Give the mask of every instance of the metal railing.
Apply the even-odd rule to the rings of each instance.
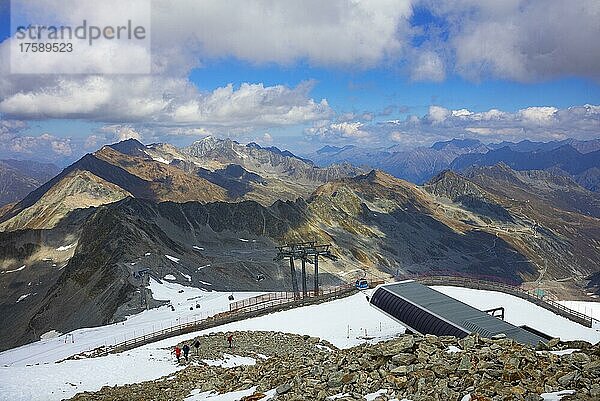
[[[67,358],[72,359],[80,357],[95,357],[128,350],[147,344],[179,335],[223,325],[231,322],[245,319],[281,310],[287,307],[297,307],[352,293],[355,288],[350,284],[341,286],[323,289],[316,297],[311,290],[311,296],[294,298],[292,293],[273,293],[275,298],[267,300],[272,294],[255,297],[232,303],[242,307],[228,311],[221,312],[209,317],[175,325],[153,332],[122,341],[113,345],[104,345]],[[261,297],[264,302],[258,302]],[[292,294],[291,298],[286,294]]]
[[[335,296],[344,292],[354,289],[354,286],[347,284],[345,285],[321,289],[316,295],[314,291],[308,291],[305,296],[301,291],[300,293],[288,292],[277,292],[265,294],[230,303],[230,312],[236,312],[240,311],[245,312],[256,311],[275,306],[282,305],[293,302],[301,301],[308,298],[324,297]]]
[[[490,281],[460,276],[421,276],[403,276],[402,279],[413,279],[425,285],[445,285],[465,287],[469,288],[502,292],[519,297],[553,312],[570,320],[588,327],[593,327],[593,318],[587,315],[567,307],[542,295],[537,292],[533,291],[524,290],[517,285],[511,285],[506,283]]]

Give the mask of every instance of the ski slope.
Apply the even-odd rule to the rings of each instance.
[[[183,323],[206,318],[221,312],[229,310],[229,297],[232,293],[210,292],[197,288],[164,281],[160,283],[150,278],[150,288],[155,299],[169,301],[175,311],[166,305],[131,316],[126,321],[104,326],[79,329],[66,334],[45,339],[0,353],[0,366],[22,366],[38,363],[52,363],[102,346],[114,344],[130,339]],[[263,294],[256,292],[240,292],[234,294],[235,301]],[[201,308],[196,308],[197,303]]]
[[[0,401],[57,400],[70,397],[81,391],[95,391],[106,385],[116,385],[154,379],[175,372],[180,369],[170,352],[176,344],[202,334],[239,330],[267,330],[310,335],[324,339],[341,348],[348,348],[367,341],[375,342],[391,338],[404,333],[404,327],[369,305],[363,292],[352,296],[316,305],[310,305],[228,324],[199,332],[186,334],[152,343],[127,352],[96,358],[50,363],[45,362],[57,360],[55,344],[50,347],[49,355],[44,354],[42,345],[53,342],[37,342],[0,354],[0,360],[13,361],[11,366],[0,366]],[[506,320],[517,325],[526,324],[554,336],[559,336],[564,339],[582,339],[595,343],[600,341],[600,333],[563,318],[517,297],[497,292],[451,287],[433,287],[481,310],[499,306],[505,307]],[[156,287],[156,295],[171,300],[177,311],[183,312],[192,303],[201,302],[201,309],[213,305],[215,310],[228,308],[228,293],[216,293],[190,289],[173,283],[164,283]],[[131,322],[156,322],[151,314],[156,313],[156,318],[173,317],[173,312],[159,308],[156,312],[148,311],[130,318],[125,324],[105,326],[98,329],[97,336],[111,337],[118,336],[122,327],[133,327]],[[233,355],[218,363],[252,363]],[[22,361],[14,361],[23,355],[28,355],[28,366]],[[208,399],[214,397],[218,399],[215,394],[202,394]],[[236,300],[249,294],[241,295],[236,293]],[[67,352],[61,349],[61,360]],[[43,386],[32,386],[32,383],[43,383]],[[178,293],[183,288],[184,294]]]

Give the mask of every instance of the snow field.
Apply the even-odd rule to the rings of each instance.
[[[505,321],[518,326],[525,325],[534,328],[554,337],[559,337],[564,340],[584,340],[594,344],[600,341],[600,332],[571,321],[554,313],[520,298],[507,294],[498,292],[447,286],[433,286],[434,289],[474,307],[483,310],[503,306],[505,310]]]
[[[110,345],[180,324],[202,319],[230,309],[228,297],[231,293],[211,292],[164,281],[160,283],[150,278],[150,288],[155,299],[160,300],[169,300],[175,311],[166,305],[139,313],[128,317],[126,321],[104,326],[79,329],[69,333],[45,339],[0,353],[0,366],[22,366],[40,363],[51,363],[106,345]],[[256,292],[234,293],[235,300],[243,299],[263,294]],[[201,308],[196,308],[197,303]]]
[[[405,331],[399,324],[369,305],[363,292],[348,297],[320,304],[302,307],[232,323],[207,330],[166,339],[125,352],[96,358],[50,363],[78,353],[75,345],[87,337],[87,344],[102,344],[105,339],[127,330],[137,329],[171,321],[175,315],[167,306],[143,312],[115,325],[78,330],[72,333],[76,343],[64,345],[65,335],[45,340],[0,353],[0,400],[61,400],[82,391],[95,391],[106,385],[116,385],[155,379],[181,369],[170,352],[175,344],[205,334],[238,330],[255,330],[278,331],[315,336],[329,341],[338,348],[348,348],[367,341],[375,342],[392,338]],[[481,310],[504,305],[507,321],[517,325],[525,324],[562,339],[583,339],[594,343],[600,341],[600,333],[563,318],[524,300],[502,293],[453,287],[433,287]],[[181,318],[194,317],[195,309],[190,312],[188,307],[200,303],[202,312],[209,308],[220,311],[229,309],[228,293],[209,292],[168,282],[159,283],[152,281],[151,288],[156,299],[169,299]],[[255,391],[250,389],[243,392],[220,394],[195,391],[188,397],[188,401],[234,401]],[[227,354],[222,360],[210,361],[223,366],[254,363],[254,359]],[[541,395],[548,400],[559,400],[565,392]],[[257,293],[234,294],[237,300]],[[44,386],[30,386],[32,382],[44,383]],[[457,348],[447,352],[460,352]]]

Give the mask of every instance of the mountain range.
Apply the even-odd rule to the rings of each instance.
[[[554,169],[556,173],[568,175],[583,186],[593,191],[598,191],[600,187],[600,139],[581,141],[573,139],[547,142],[534,142],[526,140],[515,143],[509,142],[486,144],[474,139],[453,139],[448,141],[438,142],[429,147],[421,147],[408,151],[399,146],[374,149],[363,148],[352,145],[341,147],[327,145],[306,156],[322,167],[332,163],[348,162],[366,169],[376,168],[403,179],[420,184],[429,180],[442,171],[448,169],[461,171],[473,165],[488,166],[502,162],[517,170],[541,170]]]
[[[598,270],[600,227],[600,196],[578,184],[569,174],[571,164],[562,164],[561,175],[554,169],[517,171],[505,162],[490,166],[473,164],[460,172],[444,170],[420,186],[378,170],[367,171],[344,163],[321,167],[288,151],[208,137],[182,149],[166,144],[144,145],[133,139],[104,147],[85,156],[5,210],[0,220],[0,307],[0,349],[35,340],[50,329],[65,332],[76,328],[109,323],[141,310],[147,305],[157,305],[147,287],[148,279],[173,281],[209,290],[290,290],[289,265],[274,260],[277,244],[311,240],[330,244],[339,261],[323,260],[320,265],[323,285],[340,284],[363,276],[386,279],[396,276],[450,272],[530,284],[547,291],[579,297]],[[463,141],[435,144],[430,151],[439,153],[451,148],[466,155],[478,143]],[[565,145],[548,151],[562,152]]]
[[[44,163],[28,160],[19,160],[9,159],[7,160],[0,160],[0,208],[6,205],[19,201],[29,193],[56,175],[60,170],[56,165],[48,163]]]
[[[308,195],[319,185],[331,179],[360,174],[362,170],[347,164],[319,168],[304,160],[272,148],[264,149],[255,144],[241,145],[234,141],[208,137],[180,150],[166,143],[146,146],[134,139],[103,147],[95,153],[86,155],[46,183],[30,193],[0,216],[0,229],[11,230],[22,228],[50,228],[74,209],[111,203],[129,196],[156,201],[186,202],[235,201],[253,199],[267,206],[279,199],[291,200]]]

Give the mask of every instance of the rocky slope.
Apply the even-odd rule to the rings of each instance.
[[[145,291],[146,282],[135,278],[137,269],[148,268],[153,279],[161,280],[169,273],[181,284],[216,290],[290,290],[289,267],[283,262],[273,262],[276,244],[311,240],[332,244],[332,252],[340,258],[336,263],[324,260],[320,266],[324,284],[334,284],[364,276],[385,279],[400,275],[457,273],[519,282],[535,282],[536,288],[544,288],[549,296],[583,296],[588,277],[596,272],[600,253],[600,222],[598,218],[562,208],[550,193],[547,200],[523,191],[531,184],[510,184],[498,174],[482,170],[471,179],[451,172],[444,172],[422,188],[378,171],[364,175],[332,181],[322,185],[306,200],[278,201],[267,207],[251,200],[237,203],[215,202],[156,202],[149,199],[127,197],[120,201],[89,209],[77,209],[58,221],[52,229],[34,229],[2,233],[0,237],[1,264],[3,271],[15,271],[0,276],[3,293],[0,297],[0,309],[14,311],[13,324],[0,327],[3,347],[32,340],[41,333],[54,329],[63,332],[87,325],[103,324],[140,309],[138,291]],[[534,173],[526,174],[507,171],[508,177],[539,180],[538,190],[545,188]],[[19,297],[27,292],[37,294],[17,303]],[[74,243],[68,251],[47,253]],[[251,174],[238,169],[230,175]],[[43,276],[44,286],[36,285]],[[60,264],[53,260],[60,256]]]
[[[505,166],[472,170],[470,179],[451,172],[445,172],[424,187],[432,193],[458,202],[462,207],[476,213],[481,221],[471,219],[467,224],[492,233],[499,239],[506,241],[540,272],[536,280],[536,285],[547,285],[556,292],[560,292],[556,284],[560,282],[573,284],[582,287],[586,280],[585,275],[594,273],[598,269],[595,261],[600,257],[597,239],[600,238],[599,219],[593,216],[597,213],[597,197],[569,180],[565,181],[560,179],[547,180],[544,172],[516,172]],[[458,198],[454,190],[468,186],[467,197],[458,190]]]
[[[566,175],[543,170],[533,170],[517,171],[512,169],[502,162],[493,166],[473,167],[465,171],[464,175],[473,181],[506,197],[510,197],[529,202],[537,202],[541,201],[563,210],[571,211],[594,217],[600,217],[600,194],[591,191],[581,186],[570,177]]]
[[[204,202],[254,200],[267,206],[279,199],[290,200],[307,196],[319,185],[329,180],[359,174],[361,170],[348,165],[319,168],[289,152],[273,148],[262,148],[256,144],[242,145],[230,140],[221,140],[209,137],[183,149],[161,144],[146,146],[134,139],[103,147],[95,153],[86,155],[4,212],[0,217],[0,230],[14,230],[24,228],[50,228],[72,210],[114,202],[126,196],[160,201],[186,202],[191,201]],[[57,194],[68,187],[72,202],[63,202],[63,195]],[[83,175],[88,183],[95,182],[91,187],[81,182]]]
[[[556,339],[550,342],[551,347],[539,352],[508,339],[487,339],[472,335],[460,340],[450,337],[404,335],[396,339],[374,345],[363,345],[342,351],[316,338],[280,333],[256,332],[235,332],[236,346],[233,354],[256,358],[256,365],[227,368],[209,366],[201,359],[221,359],[224,352],[230,352],[224,343],[225,332],[199,337],[201,347],[198,357],[192,351],[191,360],[184,369],[172,375],[154,381],[104,388],[99,391],[78,394],[71,400],[182,400],[191,394],[222,394],[253,388],[243,400],[251,401],[264,399],[267,392],[276,400],[324,400],[328,399],[363,400],[367,397],[374,400],[408,399],[414,401],[436,400],[459,401],[469,393],[471,400],[487,401],[508,400],[542,401],[540,394],[568,390],[575,392],[563,400],[596,400],[600,395],[600,344],[592,346],[584,342],[560,343]],[[553,353],[564,348],[577,348],[576,352],[561,355]]]
[[[287,151],[282,151],[275,147],[264,148],[254,143],[243,145],[229,139],[221,140],[210,136],[202,140],[197,141],[188,147],[182,149],[183,153],[201,160],[208,160],[224,164],[237,164],[248,170],[264,176],[286,177],[298,183],[321,183],[349,176],[354,176],[363,171],[347,163],[343,164],[334,164],[325,168],[316,167],[308,160],[298,157]]]

